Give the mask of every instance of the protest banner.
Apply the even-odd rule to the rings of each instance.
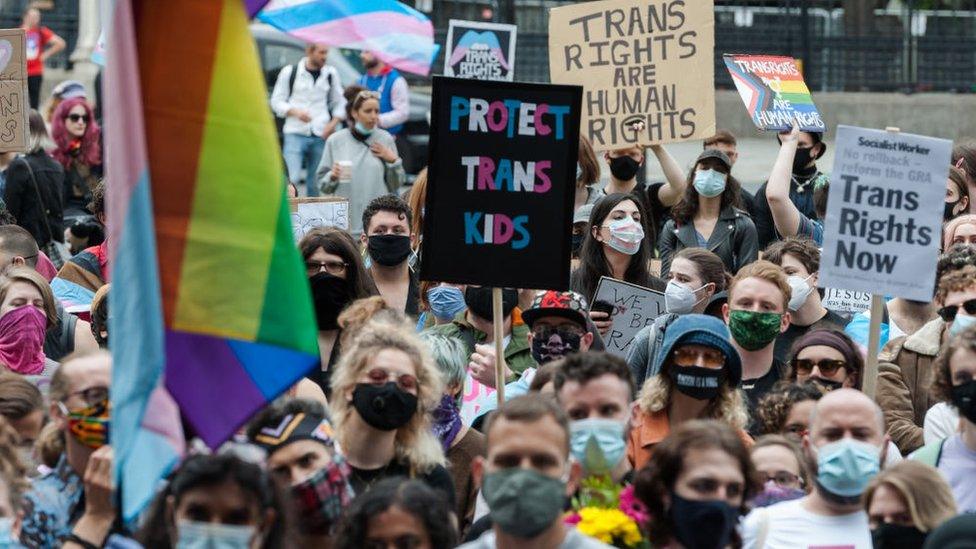
[[[606,310],[611,307],[610,317],[612,322],[611,329],[603,338],[607,352],[625,358],[630,349],[631,344],[638,331],[644,327],[650,325],[657,317],[666,312],[664,295],[653,290],[604,276],[599,281],[590,310]]]
[[[870,307],[871,298],[871,294],[866,292],[861,292],[831,288],[825,288],[825,295],[822,303],[825,308],[831,311],[841,313],[859,313],[866,310]]]
[[[584,91],[581,133],[590,139],[597,150],[603,150],[705,138],[715,133],[714,50],[714,25],[713,0],[684,1],[680,0],[603,0],[550,9],[549,30],[550,80],[555,83],[583,85]],[[630,129],[639,121],[645,122],[641,133]]]
[[[481,80],[514,81],[516,35],[517,29],[516,25],[458,20],[451,19],[449,23],[446,45],[444,76]]]
[[[26,152],[27,146],[29,103],[27,87],[26,58],[25,54],[26,44],[26,37],[24,29],[0,29],[0,152]]]
[[[328,226],[348,230],[348,199],[336,196],[297,198],[289,200],[293,233],[296,242],[300,241],[308,232],[317,227]]]
[[[723,57],[725,64],[754,124],[761,130],[790,130],[795,119],[798,123],[801,131],[814,132],[825,132],[826,126],[812,99],[796,60],[790,57],[759,55],[745,55],[725,54]]]

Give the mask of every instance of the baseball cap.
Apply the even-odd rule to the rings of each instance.
[[[716,159],[723,163],[727,169],[731,169],[731,162],[728,156],[720,150],[716,149],[705,149],[698,157],[695,162],[696,166],[700,162],[706,159]]]
[[[580,223],[584,223],[588,222],[594,205],[592,204],[584,204],[575,210],[573,218],[573,224]]]
[[[87,98],[87,93],[85,87],[81,82],[74,80],[67,80],[58,84],[52,91],[52,96],[57,97],[63,100],[69,99],[77,97]]]
[[[568,319],[579,324],[582,328],[586,330],[586,316],[587,304],[584,296],[572,291],[562,291],[547,290],[538,292],[530,307],[522,313],[522,318],[526,325],[531,328],[535,321],[545,316],[556,316]]]

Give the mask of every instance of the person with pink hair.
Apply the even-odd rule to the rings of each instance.
[[[964,214],[952,219],[945,224],[943,231],[943,250],[948,250],[953,244],[976,244],[976,214]]]
[[[52,136],[56,145],[53,156],[63,167],[65,172],[63,195],[64,201],[64,216],[66,221],[71,218],[79,219],[92,216],[87,206],[91,199],[91,190],[102,176],[101,131],[95,119],[91,105],[82,97],[75,97],[62,102],[55,111],[52,122]]]

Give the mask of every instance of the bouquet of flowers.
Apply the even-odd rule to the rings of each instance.
[[[622,486],[612,480],[609,475],[584,477],[577,497],[573,501],[573,510],[566,515],[565,522],[574,526],[582,533],[622,549],[642,549],[651,547],[641,532],[649,518],[647,509],[634,495],[632,485]]]

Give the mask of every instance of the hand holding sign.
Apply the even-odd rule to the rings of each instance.
[[[470,361],[468,366],[473,378],[489,388],[496,388],[495,377],[495,372],[496,354],[494,345],[484,344],[475,344],[475,352],[471,354]],[[507,379],[514,374],[506,365],[504,378]]]

